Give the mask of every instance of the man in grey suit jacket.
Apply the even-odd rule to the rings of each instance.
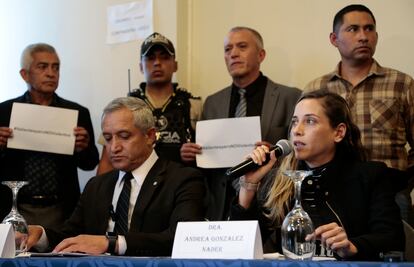
[[[153,148],[156,133],[154,119],[151,111],[143,100],[133,97],[126,97],[113,100],[105,109],[102,118],[102,131],[105,139],[108,155],[115,170],[93,178],[88,183],[73,214],[60,229],[43,229],[39,226],[30,226],[28,246],[43,251],[53,247],[55,252],[83,252],[91,254],[100,254],[106,252],[118,255],[151,256],[167,256],[171,255],[176,225],[180,221],[188,221],[203,220],[204,213],[203,204],[205,189],[202,175],[198,170],[170,161],[159,158]],[[117,227],[122,222],[125,227]],[[129,191],[128,195],[123,193]]]
[[[297,100],[301,93],[300,89],[285,86],[273,82],[260,72],[260,66],[265,57],[266,53],[263,47],[263,40],[261,36],[256,30],[246,27],[234,27],[229,32],[224,43],[224,56],[228,71],[233,80],[233,84],[206,98],[201,119],[205,120],[236,117],[236,110],[240,100],[239,89],[245,89],[246,109],[246,116],[260,116],[261,124],[262,140],[258,141],[256,145],[264,144],[269,145],[276,143],[280,139],[286,138],[292,114]],[[223,220],[227,219],[231,200],[236,194],[231,181],[225,175],[225,169],[205,169],[207,179],[208,193],[208,203],[207,218],[211,220]],[[200,145],[188,142],[181,147],[181,156],[184,161],[194,162],[196,154],[203,153]]]

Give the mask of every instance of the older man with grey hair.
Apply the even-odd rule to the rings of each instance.
[[[263,39],[259,32],[254,29],[243,26],[232,27],[224,39],[224,59],[228,72],[232,79],[232,84],[207,97],[203,109],[201,119],[205,120],[240,117],[260,116],[260,123],[262,140],[257,140],[256,145],[269,145],[274,144],[279,140],[287,137],[288,129],[296,102],[301,93],[299,89],[276,83],[261,73],[261,65],[266,56]],[[224,220],[228,219],[231,203],[238,190],[238,179],[234,179],[225,175],[226,169],[220,168],[204,169],[206,177],[208,192],[208,208],[206,217],[211,220]],[[186,162],[194,162],[197,154],[201,154],[203,150],[201,144],[188,142],[181,147],[181,157]]]
[[[73,211],[80,195],[80,190],[77,171],[78,167],[84,170],[93,170],[98,163],[99,157],[94,138],[92,123],[88,109],[78,104],[59,97],[55,92],[59,84],[60,62],[57,52],[52,46],[44,43],[36,43],[26,47],[22,53],[20,74],[27,85],[27,90],[22,96],[0,103],[0,180],[24,180],[30,183],[19,191],[18,206],[19,210],[29,223],[55,227],[63,223]],[[13,131],[9,126],[13,103],[26,103],[70,109],[79,111],[77,125],[74,129],[75,142],[73,155],[68,155],[8,148],[7,143],[9,139],[13,138]],[[12,195],[8,188],[0,185],[0,220],[11,210]],[[25,115],[35,121],[42,118],[32,118],[31,114]]]
[[[31,226],[29,232],[29,247],[35,245],[36,249],[54,248],[54,252],[83,252],[93,254],[99,254],[107,252],[117,255],[152,256],[166,256],[171,255],[176,226],[179,221],[189,221],[202,220],[204,215],[203,201],[205,189],[201,173],[197,170],[166,159],[159,158],[154,150],[153,145],[156,139],[156,132],[153,115],[151,111],[144,101],[134,97],[126,97],[116,99],[109,103],[104,110],[102,118],[102,131],[105,141],[105,147],[114,170],[92,178],[87,184],[76,209],[70,218],[61,229],[47,229],[43,231],[41,227]]]

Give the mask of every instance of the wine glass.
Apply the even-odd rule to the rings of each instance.
[[[16,255],[23,252],[27,252],[28,226],[23,216],[18,212],[17,207],[17,197],[19,189],[29,183],[26,181],[3,181],[2,184],[8,186],[12,190],[13,196],[13,201],[12,208],[9,214],[3,219],[2,223],[7,224],[12,224],[14,229],[15,235]]]
[[[314,227],[310,217],[303,209],[301,205],[301,184],[305,177],[312,174],[312,171],[296,170],[290,170],[282,172],[294,182],[294,188],[295,204],[292,210],[286,216],[282,224],[281,232],[283,253],[287,259],[309,260],[312,259],[315,248]]]

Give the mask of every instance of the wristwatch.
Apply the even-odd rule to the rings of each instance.
[[[107,237],[109,244],[108,242],[108,247],[107,252],[111,254],[115,254],[116,243],[118,238],[118,235],[114,232],[106,232],[106,239]]]

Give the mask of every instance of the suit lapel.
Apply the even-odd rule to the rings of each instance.
[[[99,205],[99,209],[101,209],[101,215],[97,222],[99,224],[99,228],[101,232],[105,232],[108,226],[109,216],[110,218],[110,212],[112,204],[112,200],[116,183],[118,179],[119,175],[119,171],[118,170],[110,172],[102,177],[103,181],[101,189],[102,190],[101,199],[98,203],[100,203]],[[112,207],[112,211],[116,209],[116,207]]]
[[[219,114],[218,118],[228,118],[229,116],[229,112],[231,95],[232,87],[230,86],[226,88],[224,92],[226,94],[218,100],[222,102],[218,105],[216,106],[220,109],[218,110]]]
[[[337,161],[331,167],[328,174],[327,173],[327,178],[328,188],[330,188],[329,196],[327,200],[334,212],[339,218],[344,225],[343,226],[347,225],[346,219],[340,207],[342,202],[344,205],[349,196],[345,195],[347,191],[343,189],[348,187],[346,184],[352,180],[355,179],[356,173],[350,170],[349,165],[343,164],[349,168],[343,168]]]
[[[265,93],[262,110],[261,117],[261,126],[262,140],[269,134],[268,131],[272,128],[271,125],[273,117],[277,115],[278,114],[274,114],[277,107],[277,104],[279,96],[277,85],[268,79],[267,84],[265,91]],[[284,113],[283,116],[285,115]]]
[[[139,230],[141,227],[143,221],[142,216],[144,213],[158,187],[162,185],[164,178],[163,174],[166,169],[166,161],[158,159],[147,175],[141,188],[135,205],[131,221],[130,227]]]

